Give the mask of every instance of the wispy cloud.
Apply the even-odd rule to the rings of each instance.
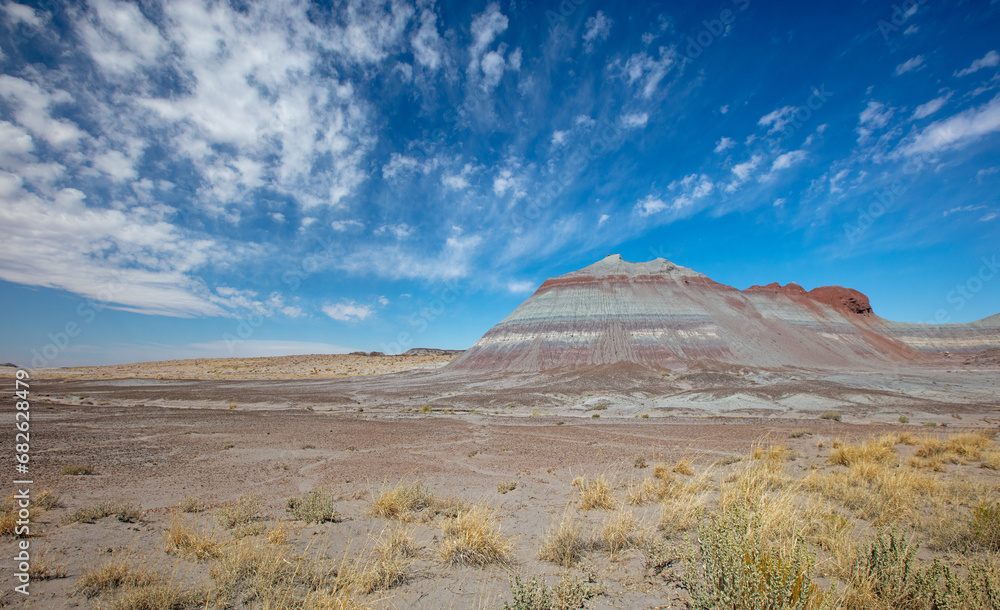
[[[934,122],[904,143],[898,151],[902,154],[908,156],[935,152],[966,145],[982,137],[1000,130],[1000,95],[980,107],[971,108],[945,119]]]
[[[1000,55],[995,50],[991,50],[983,57],[972,62],[970,66],[957,72],[956,71],[956,76],[961,77],[974,73],[982,69],[996,67],[1000,64]]]
[[[339,321],[348,322],[362,321],[372,316],[375,312],[371,306],[366,305],[362,305],[352,301],[345,301],[345,302],[323,305],[322,312],[332,319]]]
[[[924,65],[924,58],[922,55],[918,55],[896,66],[895,71],[895,75],[898,76],[918,69]]]

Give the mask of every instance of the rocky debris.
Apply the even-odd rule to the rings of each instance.
[[[358,356],[377,357],[386,356],[386,354],[380,351],[373,351],[369,352],[359,351],[354,351],[356,352],[351,352],[347,355]]]

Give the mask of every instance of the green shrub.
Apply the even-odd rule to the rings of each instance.
[[[737,507],[701,523],[699,530],[700,561],[696,562],[690,555],[685,563],[685,578],[691,598],[691,607],[706,610],[740,610],[754,608],[766,608],[772,610],[807,610],[823,606],[825,596],[812,579],[814,558],[798,543],[787,553],[768,544],[764,529],[756,516]]]
[[[969,526],[971,535],[974,541],[987,549],[995,551],[1000,550],[1000,501],[992,506],[981,505],[973,509]]]
[[[511,584],[511,601],[503,603],[502,610],[565,610],[585,608],[588,600],[602,593],[601,587],[596,584],[594,576],[588,574],[585,580],[568,572],[562,572],[551,592],[544,582],[535,577],[523,583],[519,576],[515,576]]]

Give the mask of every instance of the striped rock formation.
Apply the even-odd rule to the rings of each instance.
[[[875,315],[865,295],[852,289],[829,286],[807,291],[797,284],[754,286],[742,291],[716,282],[706,276],[660,258],[645,263],[630,263],[615,254],[585,268],[544,282],[534,294],[488,332],[475,345],[446,367],[450,370],[528,372],[630,363],[648,367],[673,369],[710,361],[759,367],[851,367],[929,361],[945,352],[967,355],[1000,346],[1000,314],[971,324],[926,325],[890,322]]]

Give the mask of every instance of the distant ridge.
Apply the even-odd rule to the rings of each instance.
[[[864,293],[837,286],[826,286],[807,291],[796,283],[755,286],[742,290],[715,282],[704,275],[661,258],[634,264],[615,254],[577,271],[546,280],[535,293],[489,331],[476,344],[445,367],[449,370],[526,372],[630,363],[653,368],[679,368],[703,361],[762,367],[794,366],[809,367],[839,367],[927,361],[943,353],[972,354],[1000,346],[1000,315],[968,324],[933,325],[890,322],[877,316]]]

